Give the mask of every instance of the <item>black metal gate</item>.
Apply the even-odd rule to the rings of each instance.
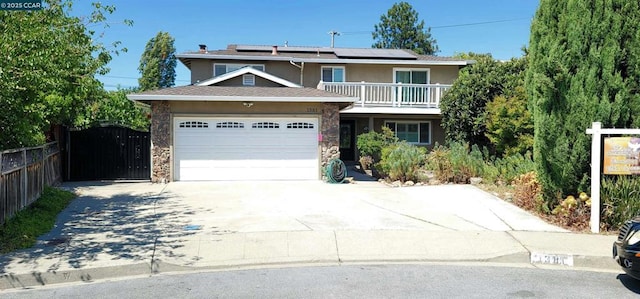
[[[128,128],[113,126],[107,127],[96,127],[78,131],[69,131],[68,140],[68,163],[67,180],[75,181],[88,180],[114,180],[118,179],[129,180],[150,180],[150,133],[137,131]]]

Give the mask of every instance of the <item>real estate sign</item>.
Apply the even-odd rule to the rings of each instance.
[[[603,169],[604,174],[625,175],[640,174],[640,138],[636,137],[610,137],[608,138],[604,138],[604,150]]]

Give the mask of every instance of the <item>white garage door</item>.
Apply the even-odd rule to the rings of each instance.
[[[175,179],[184,181],[191,180],[314,180],[319,178],[318,125],[318,118],[219,118],[175,117],[174,122],[174,171]]]

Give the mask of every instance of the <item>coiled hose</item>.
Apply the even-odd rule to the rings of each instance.
[[[343,183],[347,176],[347,170],[346,166],[342,160],[338,159],[333,159],[326,165],[325,170],[325,175],[329,183]]]

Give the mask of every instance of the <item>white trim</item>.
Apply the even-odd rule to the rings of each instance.
[[[193,53],[186,53],[176,55],[177,58],[184,59],[188,59],[233,60],[245,60],[268,61],[293,61],[297,63],[302,62],[308,63],[331,64],[370,64],[393,65],[448,65],[465,66],[475,63],[475,60],[453,61],[423,60],[396,60],[374,59],[332,59],[310,58],[302,58],[287,56],[256,56],[234,55],[220,55]]]
[[[331,68],[332,70],[332,81],[323,81],[326,82],[347,82],[346,77],[346,70],[345,66],[324,65],[323,65],[321,65],[320,68],[320,77],[322,82],[323,80],[323,70],[326,68]],[[342,69],[343,76],[342,81],[335,81],[334,76],[335,76],[334,71],[334,69]]]
[[[440,115],[442,111],[438,108],[421,108],[399,107],[365,107],[355,106],[351,108],[346,108],[340,111],[340,113],[345,114],[396,114],[419,115]]]
[[[424,123],[428,123],[429,125],[429,133],[428,138],[429,138],[428,142],[409,142],[408,140],[407,143],[418,145],[431,145],[432,143],[432,121],[430,120],[395,120],[391,119],[389,120],[384,120],[384,126],[387,126],[387,123],[392,123],[399,124],[397,123],[406,124],[417,124],[418,126],[418,137],[419,141],[420,141],[420,124]],[[394,131],[394,135],[397,135],[396,130],[397,132],[397,125]]]
[[[207,80],[205,80],[195,84],[197,86],[210,86],[220,82],[224,81],[243,75],[248,74],[252,74],[265,79],[282,85],[286,87],[295,87],[300,88],[302,86],[276,76],[267,73],[256,69],[250,66],[248,66]]]
[[[246,101],[261,102],[307,102],[311,103],[318,102],[329,102],[352,103],[356,102],[359,99],[355,97],[270,97],[248,96],[200,96],[178,95],[140,95],[132,94],[126,96],[131,100],[143,101],[146,100],[159,100],[182,101],[210,101],[233,102],[242,102]]]
[[[396,83],[396,72],[399,71],[410,71],[408,72],[415,71],[426,71],[427,75],[427,80],[426,84],[431,84],[430,77],[430,68],[393,68],[393,82]],[[409,84],[416,84],[418,83],[408,82],[404,82],[402,83]]]

